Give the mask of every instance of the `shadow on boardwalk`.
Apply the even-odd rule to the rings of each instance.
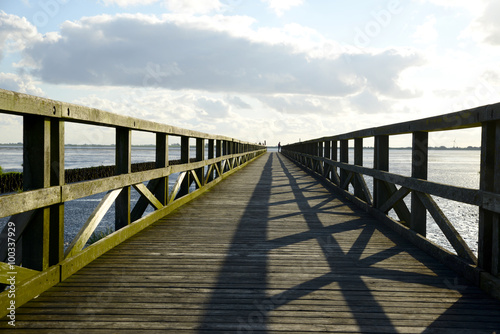
[[[478,289],[469,286],[460,278],[408,243],[399,239],[387,228],[362,213],[352,211],[350,205],[337,199],[316,180],[277,154],[270,154],[252,196],[236,230],[198,330],[199,334],[217,333],[324,332],[393,333],[408,332],[442,333],[493,333],[500,328],[499,309],[500,303],[484,296]],[[289,206],[296,206],[297,211],[290,211]],[[273,239],[270,234],[282,234]]]

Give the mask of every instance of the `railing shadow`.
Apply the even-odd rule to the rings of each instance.
[[[412,320],[420,317],[417,313],[425,310],[425,303],[434,303],[411,289],[416,286],[437,291],[436,297],[450,292],[450,305],[447,309],[438,303],[429,307],[442,308],[439,318],[431,313],[423,315],[427,319],[426,332],[434,332],[454,321],[457,329],[468,328],[489,333],[489,329],[500,328],[500,320],[493,320],[494,308],[500,305],[491,299],[488,304],[489,316],[477,318],[483,322],[473,323],[480,314],[467,314],[472,299],[468,297],[458,297],[456,292],[471,292],[484,296],[476,288],[465,286],[462,279],[451,279],[453,272],[437,266],[435,261],[414,248],[410,243],[403,241],[381,224],[373,224],[374,220],[370,216],[347,209],[351,206],[342,200],[341,205],[332,194],[319,194],[315,188],[321,183],[298,169],[291,170],[278,154],[271,154],[234,235],[198,329],[198,334],[217,333],[266,333],[278,327],[283,332],[340,329],[362,333],[380,332],[387,333],[399,333],[402,327],[413,328]],[[289,276],[283,284],[275,284],[279,277],[273,269],[274,263],[273,252],[292,247],[301,247],[307,251],[313,245],[318,249],[321,260],[308,260],[307,255],[289,256],[281,266],[287,266]],[[380,264],[402,254],[418,260],[424,270],[406,270]],[[304,223],[300,231],[283,227],[282,236],[272,238],[270,227],[278,221],[283,222],[293,217],[303,219]],[[389,238],[394,245],[381,251],[371,247],[375,237]],[[299,209],[295,212],[277,214],[276,207],[296,204]],[[348,250],[342,239],[345,233],[357,234]],[[273,196],[291,192],[293,200],[275,201]],[[313,319],[303,323],[297,312],[314,313]],[[262,204],[262,210],[257,212],[253,199]],[[335,222],[331,212],[342,218],[341,222]],[[324,264],[321,269],[311,262]],[[397,290],[401,285],[408,289],[401,291]],[[425,330],[419,321],[420,331]],[[278,177],[282,184],[275,184]]]

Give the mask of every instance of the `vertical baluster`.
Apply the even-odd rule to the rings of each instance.
[[[208,142],[208,159],[213,159],[215,156],[214,146],[215,142],[214,139],[209,139]],[[209,174],[208,178],[208,182],[211,182],[214,178],[214,171],[213,171]]]
[[[181,164],[186,164],[190,162],[190,141],[188,136],[181,136],[181,154],[180,161],[181,159]],[[182,182],[177,198],[181,197],[189,193],[189,189],[192,179],[189,172],[187,174]]]
[[[169,164],[169,156],[168,135],[164,133],[156,133],[156,168],[166,168]],[[159,182],[156,188],[155,194],[156,198],[160,201],[162,205],[166,205],[168,203],[169,181],[169,176],[163,177],[158,180]]]
[[[480,177],[480,190],[500,194],[500,180],[498,176],[500,173],[500,121],[490,121],[482,124],[481,166]],[[480,208],[479,215],[478,266],[494,275],[500,275],[500,214],[495,212]]]
[[[389,171],[389,135],[380,135],[375,137],[374,146],[375,144],[374,161],[374,168],[381,171]],[[379,208],[388,198],[388,197],[385,185],[383,184],[383,180],[374,179],[374,207]]]
[[[412,151],[412,177],[420,179],[427,180],[428,174],[428,132],[413,132]],[[412,194],[411,199],[411,215],[410,228],[423,236],[426,236],[426,218],[427,212],[425,206],[415,194]]]
[[[131,172],[131,130],[127,128],[122,128],[118,127],[116,130],[116,151],[115,155],[116,165],[115,175],[127,174]],[[130,202],[131,187],[129,186],[123,188],[115,202],[115,230],[118,230],[130,224],[131,217]]]
[[[65,138],[64,134],[65,124],[61,119],[51,119],[50,142],[51,140],[50,148],[51,164],[50,168],[51,174],[50,180],[51,186],[61,186],[65,184],[65,168],[64,161]],[[49,241],[50,245],[49,258],[49,265],[54,265],[63,260],[64,256],[64,202],[50,207],[50,222]]]
[[[203,138],[197,138],[196,141],[196,159],[197,161],[201,161],[205,160],[205,149],[204,144],[205,142]],[[202,186],[204,185],[204,167],[200,167],[196,172],[196,174]],[[196,186],[198,188],[199,188],[197,184]]]
[[[355,138],[354,141],[354,164],[359,166],[363,166],[363,138]],[[366,200],[361,183],[355,177],[354,182],[354,195],[359,198],[365,200]]]
[[[336,140],[332,141],[332,160],[338,162],[338,142],[339,141]],[[336,166],[334,167],[332,167],[331,175],[332,177],[332,181],[335,183],[337,183],[337,179],[334,175],[334,173],[338,174],[338,170]],[[341,185],[336,184],[339,186]]]
[[[340,162],[346,163],[346,165],[349,161],[349,153],[348,140],[341,140],[340,143]],[[346,181],[348,176],[348,172],[346,170],[342,169],[340,171],[340,175],[341,185],[343,185]]]
[[[49,187],[51,182],[50,159],[50,146],[51,142],[50,137],[51,124],[50,119],[40,116],[30,116],[23,116],[23,190],[26,191]],[[35,213],[31,221],[24,231],[22,238],[22,263],[24,267],[41,271],[47,269],[49,265],[49,242],[50,220],[50,208],[41,208]]]

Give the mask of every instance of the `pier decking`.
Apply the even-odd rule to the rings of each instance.
[[[189,203],[117,246],[74,274],[16,310],[16,332],[57,333],[137,333],[141,332],[202,333],[491,333],[500,332],[500,302],[492,298],[395,233],[382,223],[334,194],[320,182],[281,154],[267,153],[234,175],[220,183],[195,201]],[[0,328],[12,330],[5,317],[0,323]]]

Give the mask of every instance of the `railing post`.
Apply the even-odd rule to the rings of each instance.
[[[221,140],[216,140],[216,157],[220,158],[223,154],[223,141]],[[222,164],[223,163],[219,162],[217,164],[218,170],[221,172],[219,173],[223,173],[222,168]],[[218,177],[220,176],[215,176]]]
[[[156,133],[156,168],[166,168],[169,164],[169,156],[168,135],[164,133]],[[166,205],[168,203],[169,181],[168,175],[167,177],[163,177],[158,180],[159,182],[156,188],[155,194],[156,198],[160,201],[162,205]]]
[[[341,140],[340,143],[340,162],[346,163],[346,165],[349,161],[349,153],[348,140]],[[340,176],[341,184],[342,186],[345,182],[348,176],[348,172],[346,170],[342,169],[340,171]]]
[[[389,171],[389,135],[380,135],[375,137],[374,146],[374,168],[381,171]],[[379,180],[374,178],[374,206],[378,208],[388,199],[387,192],[383,180]]]
[[[51,140],[50,136],[51,126],[51,119],[40,116],[23,116],[23,190],[26,191],[49,187],[51,183],[51,177],[50,162],[51,156],[50,151]],[[50,220],[50,207],[38,209],[31,221],[24,231],[22,238],[22,263],[24,267],[31,269],[42,271],[49,267],[49,242]]]
[[[181,154],[180,161],[181,159],[181,164],[186,164],[190,162],[190,143],[189,145],[190,139],[188,136],[181,136]],[[182,182],[179,192],[177,196],[179,198],[189,193],[189,188],[191,183],[191,179],[189,171]]]
[[[214,139],[209,139],[208,142],[208,159],[213,159],[215,156],[214,146],[215,142]],[[212,171],[208,177],[208,182],[210,182],[214,179],[213,174],[214,176],[214,171]]]
[[[355,138],[354,141],[354,164],[359,166],[363,166],[363,138]],[[354,181],[354,195],[359,198],[365,200],[366,200],[361,183],[355,178]]]
[[[324,144],[324,157],[327,159],[331,159],[331,141],[326,141]],[[323,167],[325,172],[324,175],[325,178],[330,179],[331,177],[331,172],[329,169],[329,164],[325,162]]]
[[[323,142],[318,142],[317,145],[317,156],[320,158],[324,157],[324,149]],[[317,162],[317,167],[316,165],[317,172],[320,172],[321,170],[320,166],[323,167],[324,167],[322,162],[318,161]]]
[[[424,180],[427,180],[428,174],[428,132],[414,132],[412,142],[412,177]],[[411,199],[411,213],[410,228],[414,231],[425,237],[426,235],[426,219],[427,213],[425,205],[421,201],[416,194],[412,194]]]
[[[333,141],[332,142],[332,155],[331,159],[338,162],[338,142],[339,141],[335,140]],[[332,167],[332,169],[331,174],[333,183],[337,183],[337,179],[338,178],[334,177],[334,173],[338,173],[338,170],[336,166]],[[339,186],[341,185],[336,184]]]
[[[65,127],[64,121],[59,119],[51,119],[50,141],[51,169],[50,186],[61,186],[65,184],[65,166],[64,161],[65,139],[64,131]],[[49,266],[55,265],[64,259],[64,202],[50,207],[50,222],[49,241],[50,245],[49,249]]]
[[[115,175],[127,174],[131,172],[131,129],[118,127],[116,129],[116,152],[115,154],[116,168]],[[130,201],[131,187],[126,185],[122,190],[115,202],[115,230],[118,230],[130,224],[131,216],[131,206]]]
[[[196,141],[196,159],[197,161],[201,161],[205,160],[205,149],[204,144],[205,142],[203,138],[197,138]],[[200,168],[196,171],[196,174],[202,186],[204,185],[204,167]],[[199,188],[197,184],[196,183],[196,187]]]
[[[490,121],[482,124],[481,166],[480,175],[480,190],[500,194],[500,178],[497,176],[500,175],[500,121]],[[497,277],[500,273],[500,214],[495,212],[480,208],[479,215],[478,256],[478,266]]]

